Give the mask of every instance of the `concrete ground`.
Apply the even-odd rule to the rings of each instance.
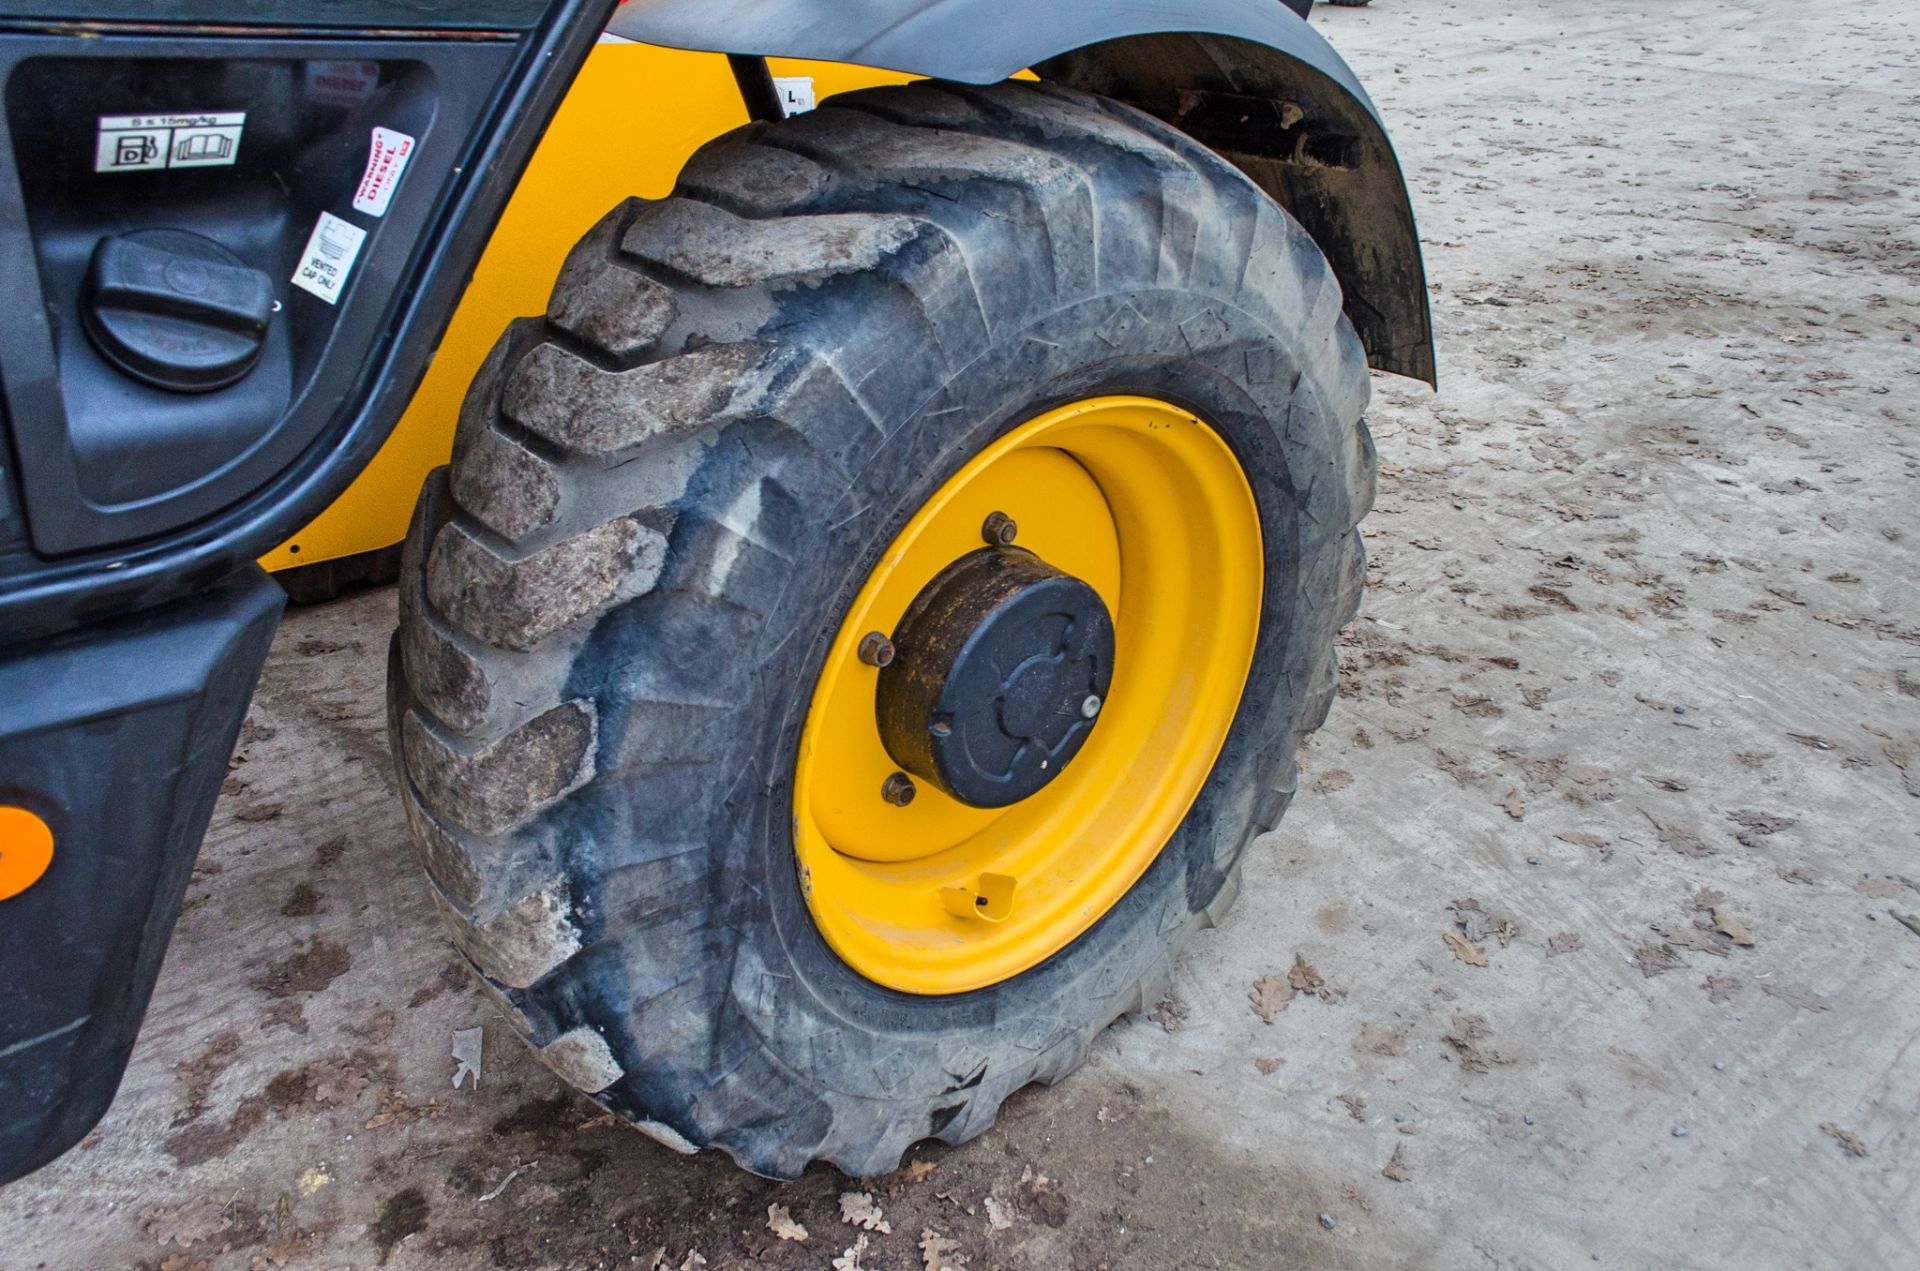
[[[953,1240],[970,1267],[1892,1267],[1920,1266],[1920,926],[1920,771],[1920,459],[1915,443],[1920,305],[1920,10],[1906,0],[1382,1],[1315,14],[1392,121],[1425,230],[1443,378],[1440,394],[1383,378],[1371,416],[1383,462],[1369,602],[1347,640],[1344,697],[1306,756],[1301,795],[1282,831],[1254,845],[1240,907],[1183,957],[1169,1004],[1109,1032],[1079,1075],[1015,1098],[992,1133],[957,1151],[923,1146],[900,1175],[857,1185],[822,1168],[785,1186],[747,1177],[716,1155],[684,1159],[601,1117],[521,1052],[442,947],[391,791],[380,694],[390,592],[290,615],[269,664],[134,1063],[115,1109],[78,1152],[0,1194],[7,1268],[818,1267],[856,1244],[837,1197],[864,1186],[887,1215],[857,1265],[920,1268],[922,1232]],[[1300,958],[1325,981],[1262,1022],[1248,991]],[[479,1086],[452,1087],[455,1032],[485,1029]],[[768,1229],[768,1205],[784,1205],[809,1239],[782,1242]]]

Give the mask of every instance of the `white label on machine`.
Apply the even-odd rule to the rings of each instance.
[[[414,137],[383,127],[374,127],[367,166],[352,202],[355,209],[377,217],[384,216],[416,143]]]
[[[774,77],[774,83],[786,115],[791,116],[814,110],[817,103],[813,77]]]
[[[95,172],[122,172],[234,165],[236,161],[245,121],[245,112],[204,112],[110,116],[98,118]]]
[[[319,104],[352,108],[371,99],[380,84],[381,67],[378,62],[343,60],[305,62],[304,80],[305,94],[309,100]]]
[[[367,235],[366,231],[330,213],[322,211],[307,244],[291,282],[329,304],[336,303]]]

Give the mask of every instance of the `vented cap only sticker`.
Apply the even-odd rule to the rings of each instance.
[[[337,303],[368,232],[335,215],[322,211],[308,240],[300,262],[291,280],[294,285],[318,297],[330,305]]]
[[[415,143],[415,137],[390,129],[376,126],[372,130],[371,144],[367,166],[352,201],[353,208],[376,217],[384,216],[411,156]]]

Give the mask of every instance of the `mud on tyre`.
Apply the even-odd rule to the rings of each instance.
[[[1070,1072],[1108,1022],[1158,1000],[1182,941],[1231,904],[1246,843],[1277,823],[1292,794],[1297,743],[1323,720],[1334,690],[1333,636],[1358,608],[1364,565],[1356,526],[1373,494],[1365,360],[1324,259],[1288,215],[1221,158],[1129,107],[1061,88],[1012,84],[983,89],[921,85],[848,94],[792,121],[744,128],[700,150],[668,200],[626,202],[583,239],[562,270],[546,317],[519,322],[502,337],[465,402],[451,466],[430,479],[409,537],[390,683],[392,728],[414,840],[453,938],[518,1029],[562,1076],[679,1150],[717,1145],[754,1172],[787,1178],[818,1158],[856,1175],[890,1170],[913,1141],[977,1136],[1012,1090]],[[1035,966],[970,992],[905,993],[854,971],[821,936],[795,864],[793,779],[814,685],[863,579],[932,494],[997,439],[1060,404],[1115,395],[1166,401],[1204,421],[1230,446],[1257,507],[1263,576],[1250,672],[1211,770],[1165,845],[1099,921]]]

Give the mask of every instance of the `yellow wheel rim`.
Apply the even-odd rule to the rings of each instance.
[[[945,482],[894,539],[852,603],[823,665],[800,742],[794,791],[794,836],[802,888],[823,938],[852,969],[887,987],[915,994],[949,994],[990,986],[1037,965],[1096,923],[1146,870],[1186,816],[1226,740],[1253,657],[1262,595],[1263,555],[1257,508],[1237,459],[1216,432],[1189,412],[1147,397],[1102,397],[1059,407],[1010,431]],[[1018,523],[1018,545],[1095,589],[1114,620],[1113,679],[1096,725],[1077,756],[1039,792],[1007,808],[970,808],[925,781],[905,807],[881,798],[886,780],[900,769],[881,742],[874,707],[879,670],[860,661],[859,644],[868,631],[890,633],[923,587],[952,561],[983,546],[982,524],[996,510]],[[978,895],[979,914],[953,900]]]

